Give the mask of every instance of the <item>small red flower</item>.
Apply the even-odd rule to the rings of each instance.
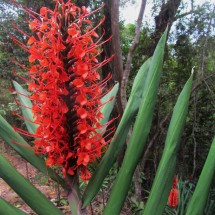
[[[169,196],[168,203],[169,206],[172,207],[177,207],[178,203],[178,190],[176,189],[171,189]]]
[[[35,145],[35,153],[47,155],[46,163],[48,166],[61,165],[64,175],[68,174],[72,175],[79,172],[83,180],[88,180],[91,175],[87,168],[88,164],[93,161],[102,154],[103,147],[107,144],[101,134],[96,131],[103,128],[99,121],[104,117],[99,110],[102,106],[100,98],[104,95],[103,90],[106,86],[107,81],[110,79],[110,75],[102,81],[98,72],[101,67],[112,59],[112,57],[100,63],[98,62],[100,41],[102,39],[94,40],[99,37],[95,31],[103,23],[104,19],[93,29],[91,21],[87,18],[94,12],[89,12],[85,7],[79,8],[69,0],[66,4],[63,0],[57,0],[54,11],[42,6],[39,15],[26,8],[23,8],[33,19],[28,23],[35,36],[24,35],[29,38],[26,46],[12,36],[13,41],[18,44],[30,54],[29,59],[30,67],[26,68],[29,72],[28,90],[32,93],[30,97],[33,104],[32,109],[35,121],[39,125],[34,135],[28,134],[37,138],[34,143]],[[12,60],[23,68],[24,66]]]
[[[179,192],[177,188],[178,180],[178,179],[175,175],[173,180],[172,187],[172,188],[169,195],[168,201],[168,205],[171,207],[177,207],[178,203],[178,199],[179,193],[177,192]]]

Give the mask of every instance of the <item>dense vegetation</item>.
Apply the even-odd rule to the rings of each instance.
[[[114,110],[114,115],[122,114],[126,103],[129,96],[134,78],[142,64],[151,56],[161,34],[164,30],[167,23],[169,28],[168,40],[166,46],[165,58],[162,79],[151,131],[147,143],[144,153],[135,174],[128,204],[132,206],[134,211],[143,209],[141,203],[147,197],[153,181],[163,149],[166,135],[171,115],[176,99],[190,75],[192,68],[195,72],[195,80],[193,85],[189,111],[178,156],[177,169],[175,173],[180,179],[180,183],[184,184],[184,189],[196,183],[200,174],[213,138],[215,128],[214,124],[215,95],[214,97],[215,84],[214,72],[215,66],[214,62],[215,54],[215,5],[209,1],[199,5],[197,0],[184,1],[180,0],[158,1],[153,1],[152,14],[152,19],[148,22],[156,24],[152,25],[147,23],[139,15],[140,26],[138,20],[136,24],[125,24],[122,17],[119,27],[114,23],[112,13],[118,15],[117,11],[124,8],[122,5],[119,9],[119,1],[97,1],[74,1],[80,6],[85,5],[92,9],[96,8],[104,2],[106,5],[99,16],[106,15],[106,20],[102,26],[106,32],[104,40],[113,34],[112,44],[105,44],[103,47],[105,54],[110,56],[113,52],[116,55],[114,60],[103,68],[101,73],[105,75],[108,71],[112,71],[113,81],[118,81],[122,87],[118,97],[116,106]],[[6,89],[12,85],[11,80],[19,80],[11,71],[14,69],[20,74],[26,76],[25,72],[11,62],[8,57],[13,57],[23,64],[28,65],[27,59],[28,55],[11,41],[10,35],[16,35],[21,41],[26,42],[26,38],[16,32],[13,26],[13,21],[21,29],[28,33],[28,26],[24,20],[29,18],[24,12],[14,7],[10,0],[0,0],[0,87],[0,114],[6,117],[9,122],[24,126],[21,121],[14,121],[12,114],[12,110],[17,109],[10,92]],[[18,2],[37,12],[41,6],[46,6],[52,8],[54,5],[52,1],[40,0],[36,1],[30,0],[19,0]],[[114,177],[123,156],[123,151],[118,159],[118,162],[107,181]],[[215,201],[215,187],[213,184],[211,199]],[[121,5],[128,4],[132,4],[132,1],[121,1]],[[116,51],[117,41],[120,41],[120,45],[121,49]],[[119,38],[116,38],[117,26],[120,33]],[[110,185],[104,185],[104,189],[108,190]],[[99,18],[95,16],[93,18],[96,23]],[[121,54],[122,56],[121,61],[116,61]],[[123,77],[127,77],[125,82]]]

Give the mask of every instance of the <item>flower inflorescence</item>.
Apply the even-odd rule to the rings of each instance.
[[[178,188],[178,179],[175,175],[173,180],[172,187],[173,188],[171,188],[168,200],[168,204],[169,206],[174,208],[178,206],[178,204],[179,192],[177,186]]]
[[[36,154],[43,154],[47,155],[46,165],[50,166],[57,165],[61,165],[64,176],[68,175],[73,175],[79,171],[82,180],[87,180],[91,177],[88,168],[88,164],[101,156],[103,148],[107,143],[101,133],[97,132],[103,128],[99,121],[104,117],[100,110],[102,106],[101,100],[105,86],[111,77],[109,74],[103,81],[97,71],[106,63],[113,59],[111,57],[99,63],[98,58],[101,52],[101,40],[95,30],[104,22],[104,18],[95,28],[92,24],[88,17],[95,12],[90,12],[84,7],[80,8],[69,1],[65,3],[59,0],[56,4],[54,11],[43,6],[38,14],[26,8],[23,9],[33,18],[29,23],[30,27],[33,32],[32,36],[25,34],[28,38],[28,44],[25,45],[13,37],[14,42],[18,44],[30,54],[29,58],[30,66],[29,68],[16,62],[23,68],[27,69],[29,73],[28,88],[32,93],[30,97],[33,105],[32,110],[35,122],[38,126],[36,133],[31,135],[36,138],[34,150]]]

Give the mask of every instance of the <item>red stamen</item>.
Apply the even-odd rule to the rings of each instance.
[[[16,93],[30,99],[30,97],[26,95],[15,90],[11,88],[9,88],[7,89],[13,93]]]
[[[28,146],[25,144],[23,144],[12,139],[11,142],[13,143],[21,146],[28,149],[34,150],[34,147]]]
[[[21,103],[15,98],[14,97],[14,102],[18,105],[22,107],[26,108],[32,111],[32,107],[30,107],[26,106]]]
[[[13,74],[20,78],[21,79],[28,83],[30,83],[30,81],[20,75],[14,70],[12,70]]]
[[[18,128],[15,126],[13,126],[15,132],[17,132],[25,136],[37,138],[43,138],[41,136],[35,135],[23,130]]]
[[[23,120],[34,124],[41,125],[40,123],[37,123],[26,118],[20,115],[15,111],[12,111],[12,114],[19,117],[20,119],[24,119]]]
[[[13,27],[18,30],[18,31],[24,35],[29,38],[30,36],[26,33],[21,30],[13,21],[12,23]]]

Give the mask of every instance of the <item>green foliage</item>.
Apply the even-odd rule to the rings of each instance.
[[[183,16],[183,8],[187,7],[187,3],[182,5],[177,14],[174,31],[170,33],[166,56],[166,60],[164,64],[157,104],[153,113],[152,108],[145,109],[143,115],[149,117],[154,116],[149,138],[154,137],[162,119],[173,108],[176,99],[175,95],[179,94],[185,81],[188,79],[191,68],[195,65],[196,79],[192,91],[191,104],[186,121],[187,125],[184,132],[178,155],[178,175],[187,178],[191,175],[194,181],[198,179],[210,146],[210,142],[214,134],[214,68],[215,47],[214,32],[214,22],[210,22],[214,17],[213,5],[209,3],[194,7],[194,13],[190,16]],[[89,183],[83,197],[83,204],[84,208],[90,202],[101,188],[109,190],[112,182],[118,173],[118,167],[110,170],[126,140],[128,131],[135,119],[141,100],[143,91],[148,90],[147,84],[150,61],[146,61],[148,57],[148,50],[146,49],[152,41],[153,30],[143,24],[141,31],[140,42],[134,54],[131,73],[127,90],[129,97],[128,104],[109,149],[96,170],[92,179]],[[28,24],[22,21],[29,15],[24,14],[22,10],[15,9],[9,0],[0,0],[0,29],[0,66],[1,70],[0,77],[0,114],[5,116],[12,124],[21,124],[20,120],[14,121],[11,112],[19,109],[14,104],[6,87],[11,87],[10,79],[17,79],[10,71],[14,68],[19,74],[26,75],[23,70],[9,61],[7,57],[12,56],[24,65],[28,65],[27,54],[13,44],[9,36],[11,34],[23,42],[27,40],[21,34],[17,34],[8,20],[14,20],[21,29],[28,32]],[[174,209],[166,206],[164,214],[177,214],[184,215],[188,205],[188,214],[197,213],[214,214],[215,202],[213,192],[215,187],[211,180],[214,169],[212,158],[204,168],[189,207],[188,202],[193,191],[194,184],[179,181],[180,197],[179,206]],[[166,122],[156,140],[156,145],[151,148],[151,162],[147,163],[149,169],[156,167],[161,156],[160,166],[164,167],[161,172],[159,167],[146,209],[158,205],[163,209],[155,211],[162,211],[165,206],[168,192],[171,182],[170,178],[176,158],[176,149],[161,151],[167,127]],[[128,147],[123,166],[124,171],[119,172],[122,178],[117,180],[118,185],[115,185],[112,196],[109,203],[106,214],[118,214],[130,185],[134,169],[142,153],[145,143],[143,138],[136,139],[145,128],[149,129],[150,119],[146,118],[147,123],[143,129],[135,133],[135,138],[131,137],[132,144]],[[20,135],[14,132],[11,126],[0,116],[0,136],[28,161],[35,165],[41,172],[47,172],[44,161],[26,147],[31,147]],[[125,62],[134,34],[135,24],[125,25],[121,22],[121,42],[123,54],[123,59]],[[16,1],[38,12],[41,6],[47,6],[53,8],[54,2],[43,0],[34,1],[23,0]],[[142,213],[146,203],[130,194],[129,201],[134,213]],[[24,214],[0,198],[0,208],[6,208],[7,214]],[[86,5],[91,8],[97,8],[102,1],[83,1],[75,1],[79,6]],[[64,181],[48,168],[49,176],[58,181],[65,187]],[[113,107],[113,103],[103,109],[108,118]],[[154,178],[153,172],[147,182],[148,187],[144,184],[142,189],[148,189]],[[155,1],[153,9],[155,15],[161,5],[160,1]],[[32,134],[36,129],[34,124],[27,123],[27,127]],[[23,109],[25,117],[32,120],[31,112]],[[112,213],[113,207],[114,203],[121,204],[116,213]],[[29,105],[25,98],[20,96],[22,104]],[[26,146],[25,147],[12,143],[12,139]],[[209,186],[212,183],[212,193],[208,198]],[[146,62],[136,77],[136,72],[145,61]],[[170,161],[166,164],[163,157],[171,157]],[[18,91],[23,89],[15,83]],[[171,167],[167,174],[163,170]],[[74,205],[80,200],[78,196]],[[120,182],[126,179],[126,184]],[[212,155],[211,149],[208,157]],[[138,129],[142,126],[139,122]],[[168,176],[168,180],[163,179]],[[147,114],[149,110],[151,115]],[[148,209],[150,214],[152,210]]]
[[[210,189],[213,178],[215,171],[215,158],[214,160],[215,154],[215,138],[214,138],[204,166],[199,179],[192,197],[189,203],[186,213],[186,215],[201,215],[204,213],[205,207],[207,202]]]
[[[15,207],[4,200],[5,199],[0,198],[0,214],[3,215],[27,215],[27,214]]]
[[[100,112],[104,115],[104,119],[102,119],[100,120],[100,124],[106,126],[106,124],[109,120],[110,115],[113,109],[116,99],[117,94],[119,87],[119,83],[117,83],[111,90],[111,91],[104,96],[101,100],[102,104],[106,104],[101,108]],[[105,130],[103,131],[105,134],[106,127]]]
[[[21,85],[20,85],[15,81],[13,81],[13,85],[14,85],[16,91],[20,93],[17,94],[17,98],[18,98],[21,105],[22,105],[21,108],[23,117],[26,119],[25,122],[27,128],[29,132],[33,134],[35,133],[38,126],[38,125],[33,123],[34,119],[33,118],[33,114],[31,110],[32,106],[31,100],[27,97],[30,94],[25,90],[23,89]]]
[[[151,121],[152,123],[153,112],[155,104],[161,73],[163,61],[164,50],[166,39],[167,30],[161,38],[156,48],[150,64],[148,76],[147,76],[145,88],[136,121],[135,122],[133,132],[131,136],[130,142],[126,151],[122,166],[118,174],[115,182],[107,205],[105,209],[104,214],[119,214],[122,207],[130,186],[135,169],[140,159],[143,152],[144,146],[150,129]]]
[[[193,73],[185,85],[180,95],[179,96],[173,112],[172,116],[168,130],[164,149],[153,184],[146,206],[144,210],[144,215],[148,215],[152,214],[156,215],[160,215],[163,213],[168,197],[171,187],[171,183],[174,177],[177,154],[180,142],[181,137],[186,120],[189,101],[192,85]],[[153,207],[156,203],[157,207]]]
[[[46,186],[50,185],[49,180],[48,181],[49,177],[46,175],[44,175],[44,174],[40,172],[41,173],[38,173],[34,178],[33,176],[32,181],[38,184],[43,185],[48,185]]]
[[[52,204],[42,193],[38,190],[27,180],[11,166],[7,160],[1,155],[0,156],[0,169],[1,169],[0,173],[0,177],[18,194],[33,210],[39,214],[43,215],[47,214],[47,210],[48,212],[54,215],[58,215],[62,214],[59,209]]]
[[[145,204],[143,201],[138,201],[140,200],[133,196],[129,198],[131,208],[133,213],[138,215],[143,213],[141,212],[144,210]]]
[[[6,104],[8,105],[2,104],[1,103],[0,111],[0,115],[7,116],[10,114],[11,114],[12,111],[16,111],[19,110],[17,106],[14,102],[10,102],[8,103]]]
[[[179,205],[177,209],[180,215],[186,214],[185,213],[186,209],[190,198],[193,192],[195,185],[189,181],[183,181],[179,180],[179,186],[178,184],[179,190]]]

